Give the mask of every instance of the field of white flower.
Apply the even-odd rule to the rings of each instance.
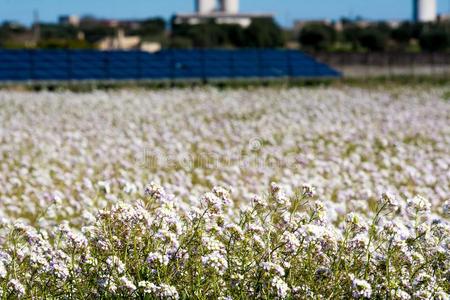
[[[83,94],[64,92],[0,92],[0,298],[52,298],[220,299],[450,299],[450,103],[443,98],[445,88],[328,88],[282,89],[259,88],[250,90],[182,89],[155,91],[99,91]]]

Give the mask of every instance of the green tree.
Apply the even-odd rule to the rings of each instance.
[[[413,27],[411,23],[407,22],[403,22],[400,26],[392,30],[390,36],[393,41],[401,48],[404,48],[408,46],[410,42],[413,38]]]
[[[363,47],[369,51],[376,52],[378,52],[386,50],[387,46],[388,38],[386,34],[381,31],[376,29],[377,28],[369,28],[360,32],[360,33],[357,38],[359,44]]]
[[[273,48],[280,47],[284,46],[285,41],[283,32],[279,25],[271,18],[256,18],[258,19],[253,19],[251,25],[247,28],[246,28],[244,33],[246,38],[245,46],[253,48]]]
[[[43,40],[39,41],[37,47],[43,49],[93,49],[94,45],[91,44],[86,41],[76,40],[53,39],[46,39],[48,40]]]
[[[177,38],[191,39],[192,45],[196,48],[212,48],[221,46],[224,44],[228,43],[228,39],[225,30],[220,26],[211,21],[211,22],[203,24],[193,25],[182,24],[173,26],[172,39]]]
[[[212,19],[207,23],[195,25],[183,24],[175,24],[172,20],[172,30],[171,39],[185,39],[181,46],[186,45],[185,40],[187,39],[192,41],[192,46],[196,48],[231,47],[241,47],[264,48],[280,47],[284,45],[284,35],[282,29],[276,24],[272,18],[258,18],[253,20],[251,25],[245,29],[238,25],[218,24]]]
[[[85,39],[90,43],[95,43],[104,38],[110,36],[115,36],[116,34],[116,30],[117,29],[104,26],[95,26],[91,27],[83,28],[83,31],[85,35]]]
[[[435,28],[433,29],[426,30],[419,36],[419,43],[422,49],[429,52],[434,52],[443,51],[447,50],[450,46],[450,37],[448,32],[441,28]]]
[[[347,44],[351,45],[352,49],[356,50],[360,47],[358,39],[363,29],[359,27],[359,26],[348,20],[347,19],[344,23],[343,21],[344,27],[341,35],[342,37],[342,41]]]
[[[224,46],[231,46],[239,48],[244,47],[245,47],[246,43],[246,36],[245,31],[241,26],[237,25],[221,25],[224,30],[229,44]]]
[[[47,24],[40,24],[40,30],[41,34],[40,34],[42,39],[76,39],[78,31],[75,27],[71,26],[55,24],[49,24],[45,23]]]
[[[336,41],[336,37],[337,35],[335,29],[331,26],[326,25],[322,24],[311,24],[313,25],[308,25],[303,28],[299,36],[299,41],[301,45],[307,49],[312,49],[316,51],[329,49]]]
[[[125,32],[129,35],[138,35],[145,38],[146,37],[153,37],[160,36],[164,34],[166,29],[166,22],[164,19],[160,18],[151,18],[140,22],[140,27],[137,29],[132,29]]]
[[[191,39],[184,37],[178,36],[171,38],[169,45],[170,48],[181,49],[188,49],[193,48],[193,43]]]

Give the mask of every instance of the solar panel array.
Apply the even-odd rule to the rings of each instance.
[[[0,81],[97,80],[180,80],[199,79],[203,80],[214,79],[265,78],[310,78],[339,77],[339,73],[328,66],[318,62],[310,56],[300,51],[288,50],[166,50],[155,53],[136,51],[109,51],[79,50],[0,50]]]

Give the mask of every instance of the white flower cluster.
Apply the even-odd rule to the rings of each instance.
[[[363,298],[370,298],[372,294],[372,290],[371,286],[367,281],[358,279],[356,279],[356,278],[352,280],[352,284],[353,292],[352,294],[354,298],[358,299]]]
[[[265,89],[226,91],[203,89],[146,92],[142,91],[96,92],[85,94],[62,92],[54,93],[0,92],[0,298],[13,298],[262,299],[449,299],[450,259],[450,103],[441,100],[444,88],[425,89],[364,90],[353,88],[328,88],[322,89]]]

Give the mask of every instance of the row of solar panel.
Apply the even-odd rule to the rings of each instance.
[[[312,59],[301,52],[295,51],[263,50],[259,51],[255,50],[248,50],[228,51],[222,50],[196,51],[170,50],[160,52],[153,54],[142,52],[104,52],[82,51],[16,51],[0,51],[0,65],[4,64],[23,63],[46,62],[57,62],[78,63],[83,62],[87,63],[96,62],[103,62],[107,63],[118,62],[125,64],[138,64],[148,62],[194,61],[211,61],[226,62],[233,61],[236,63],[266,61],[282,62],[293,61],[301,62],[304,61],[311,61]]]
[[[283,57],[287,55],[303,57],[307,56],[306,54],[295,50],[274,50],[270,49],[254,50],[180,50],[166,50],[154,53],[151,53],[139,51],[106,51],[84,50],[4,50],[0,49],[0,57],[8,56],[9,55],[14,56],[18,55],[24,57],[30,56],[51,57],[78,56],[93,56],[97,57],[106,56],[111,56],[128,58],[132,57],[165,56],[191,57],[198,56],[221,57],[225,55],[242,56],[246,55],[249,56],[253,56],[257,55],[275,57]]]
[[[108,66],[117,67],[129,67],[127,66],[136,67],[170,67],[179,68],[190,67],[215,66],[220,67],[231,66],[235,68],[241,66],[275,67],[282,66],[300,66],[304,67],[317,65],[317,63],[312,61],[270,61],[266,60],[256,61],[241,60],[237,61],[217,61],[211,60],[203,61],[181,60],[175,60],[173,61],[151,61],[133,62],[111,61],[107,62],[103,61],[55,61],[51,62],[45,61],[35,61],[31,63],[26,61],[8,62],[0,62],[0,69],[40,68],[45,67],[51,68],[58,67],[68,68],[73,66],[78,67],[82,66],[100,68]]]
[[[236,51],[222,50],[169,50],[152,54],[138,51],[130,52],[111,51],[107,52],[85,51],[10,51],[0,50],[0,80],[61,80],[94,79],[132,79],[211,78],[273,77],[332,77],[339,76],[339,73],[325,65],[318,62],[301,52],[295,51],[271,50],[240,50]]]
[[[47,59],[36,57],[25,58],[17,57],[5,59],[0,56],[0,67],[4,66],[20,64],[55,64],[88,63],[109,64],[114,63],[126,65],[127,64],[139,65],[147,63],[160,63],[183,62],[201,63],[205,62],[241,64],[242,63],[258,63],[267,64],[276,63],[276,64],[293,62],[299,64],[303,63],[310,64],[316,63],[314,60],[305,58],[299,59],[295,59],[287,57],[276,59],[272,59],[261,57],[251,57],[247,58],[243,57],[223,57],[219,59],[215,59],[204,57],[199,58],[191,57],[151,57],[143,59],[117,59],[113,57],[108,57],[100,59],[92,59],[76,57],[72,57],[64,59],[55,58]]]
[[[131,80],[144,79],[194,79],[233,78],[260,78],[289,77],[287,76],[282,76],[276,72],[268,72],[263,74],[259,74],[248,72],[237,72],[233,73],[227,72],[212,72],[208,74],[204,74],[195,72],[191,73],[175,73],[171,74],[168,72],[148,72],[138,73],[129,71],[119,72],[115,72],[108,74],[89,70],[69,74],[61,72],[38,72],[33,74],[25,73],[20,73],[6,74],[0,73],[0,80],[4,80],[8,81],[13,80],[118,80],[127,79]],[[291,77],[335,77],[337,74],[327,71],[319,72],[313,71],[315,72],[302,72],[298,74],[292,73]]]

